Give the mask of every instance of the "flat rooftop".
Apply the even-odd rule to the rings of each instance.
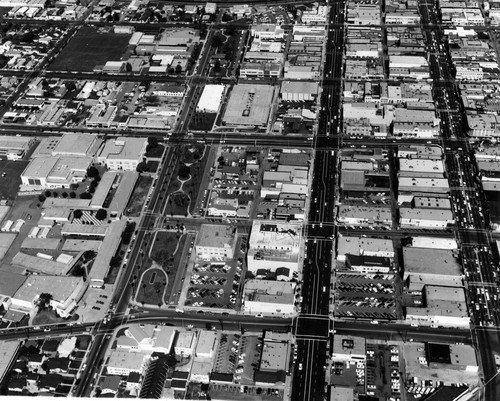
[[[262,351],[260,364],[259,369],[263,371],[270,371],[287,370],[287,359],[289,352],[289,344],[281,342],[275,342],[265,341],[263,347]]]
[[[16,292],[22,285],[26,280],[27,276],[20,274],[3,270],[0,270],[0,295],[5,296],[12,297]]]
[[[274,87],[265,85],[240,84],[233,87],[226,109],[223,119],[223,122],[230,125],[238,125],[261,126],[267,124],[269,115],[271,109],[274,92]]]
[[[80,277],[70,277],[46,275],[31,275],[27,277],[25,282],[15,294],[13,298],[19,299],[25,301],[31,302],[42,293],[48,293],[52,294],[54,300],[65,302],[77,287],[84,279]]]
[[[196,245],[202,247],[225,248],[231,248],[234,243],[236,234],[236,227],[229,226],[225,225],[209,224],[202,224],[197,237],[197,241]]]
[[[408,274],[423,274],[432,275],[455,276],[462,276],[463,274],[462,268],[452,250],[444,249],[421,248],[411,247],[403,247],[403,257],[405,273],[405,280]]]

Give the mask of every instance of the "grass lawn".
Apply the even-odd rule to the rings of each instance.
[[[168,269],[165,269],[168,277],[167,289],[165,293],[165,303],[168,303],[170,295],[176,276],[179,267],[181,262],[181,259],[187,236],[176,232],[169,232],[161,231],[157,233],[155,241],[150,255],[154,255],[160,251],[166,251],[171,255],[173,254],[173,261],[168,265]],[[173,253],[177,249],[175,254]]]
[[[55,60],[49,67],[50,70],[67,71],[84,71],[91,72],[96,65],[103,65],[108,61],[120,60],[120,58],[127,48],[131,35],[118,34],[107,32],[100,32],[97,28],[89,26],[84,26],[61,52]]]
[[[137,290],[136,301],[147,304],[152,305],[156,305],[164,303],[162,299],[164,290],[164,284],[166,280],[166,276],[162,269],[152,269],[145,273],[141,281]]]
[[[41,325],[55,323],[63,323],[67,320],[61,319],[63,318],[58,317],[54,311],[45,310],[41,310],[33,319],[33,325]]]
[[[186,193],[177,192],[179,193],[174,193],[169,196],[167,206],[164,213],[169,214],[172,216],[176,215],[180,215],[184,216],[187,214],[187,210],[189,203],[189,197]]]
[[[0,195],[0,199],[9,200],[13,200],[16,198],[21,182],[20,176],[28,164],[30,162],[22,160],[16,161],[0,160]],[[5,177],[1,176],[5,172]]]
[[[152,184],[153,178],[149,176],[139,176],[136,186],[132,194],[126,209],[128,215],[133,216],[139,216],[141,210],[144,204],[148,191]]]

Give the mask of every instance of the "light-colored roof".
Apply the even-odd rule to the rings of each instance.
[[[292,282],[265,280],[248,280],[245,284],[244,291],[246,299],[251,302],[258,302],[280,304],[290,304],[294,299],[294,291],[296,284]]]
[[[366,341],[363,337],[340,335],[335,335],[334,338],[333,350],[333,354],[342,355],[365,355],[366,347]]]
[[[400,217],[405,219],[420,220],[429,220],[436,221],[449,222],[453,220],[453,213],[449,210],[444,209],[422,208],[415,208],[401,207],[399,211],[400,211]]]
[[[381,252],[385,252],[394,253],[394,246],[392,240],[388,239],[379,238],[339,236],[337,241],[338,251],[339,255],[349,254],[356,255],[360,255]]]
[[[60,239],[56,238],[30,238],[28,237],[23,240],[21,247],[23,249],[51,250],[57,250],[60,243]]]
[[[289,351],[289,343],[277,342],[265,341],[262,351],[260,364],[259,369],[263,371],[271,371],[286,370],[287,367],[286,364]]]
[[[92,250],[97,252],[100,248],[102,241],[96,240],[72,239],[65,239],[62,247],[62,251],[73,252],[77,252],[89,250]]]
[[[446,249],[452,250],[458,248],[456,240],[451,238],[427,237],[420,236],[418,237],[412,237],[412,246],[416,248],[425,248]]]
[[[138,160],[142,157],[147,142],[147,138],[123,137],[117,137],[117,138],[107,140],[99,156],[101,158],[123,160],[129,160],[133,161]]]
[[[14,358],[21,343],[18,341],[8,341],[0,340],[0,381],[2,381],[6,374],[8,369]]]
[[[31,302],[38,296],[43,293],[48,293],[52,294],[54,301],[58,301],[64,303],[73,292],[77,286],[81,284],[83,278],[79,277],[40,275],[29,275],[25,282],[14,295],[13,298],[25,301]]]
[[[195,339],[195,333],[190,331],[180,331],[178,335],[177,340],[175,344],[175,347],[182,348],[191,348]]]
[[[200,330],[199,336],[196,348],[196,352],[197,356],[200,354],[209,354],[213,351],[215,347],[215,343],[217,336],[215,332],[210,330]]]
[[[205,247],[222,248],[231,248],[234,244],[236,232],[236,227],[229,226],[225,225],[209,224],[202,224],[199,231],[196,242],[197,246]]]
[[[98,143],[97,135],[93,134],[83,133],[67,133],[62,136],[58,144],[57,144],[52,152],[52,156],[61,155],[93,156],[94,156],[97,149]]]
[[[198,110],[205,110],[209,112],[216,112],[219,107],[225,87],[224,85],[205,85],[201,96],[198,102],[197,107]]]
[[[90,272],[89,275],[92,280],[104,280],[109,270],[109,264],[111,259],[116,252],[121,240],[121,235],[126,224],[126,220],[121,220],[119,221],[113,221],[103,240],[100,250],[95,259]]]
[[[405,269],[405,279],[409,273],[410,274],[444,275],[445,276],[462,276],[463,274],[462,269],[457,259],[455,254],[452,250],[409,247],[408,246],[403,248],[403,257]]]
[[[126,171],[120,174],[120,181],[117,189],[113,196],[112,200],[108,209],[111,212],[122,212],[125,208],[127,204],[132,193],[136,183],[139,176],[139,173],[135,171]]]
[[[267,123],[274,92],[274,87],[265,85],[243,84],[233,86],[223,119],[224,122],[231,125],[262,125]]]
[[[90,204],[97,207],[102,207],[111,188],[115,180],[118,173],[111,171],[106,171],[102,176],[101,181],[100,181],[92,198]]]
[[[141,366],[146,355],[140,353],[136,353],[115,349],[111,351],[107,365],[111,367],[118,368],[133,370],[141,371]]]
[[[88,225],[72,223],[64,223],[62,230],[62,235],[76,235],[99,236],[107,236],[109,229],[109,224],[95,225]]]
[[[300,93],[315,94],[318,92],[319,86],[318,82],[298,81],[283,81],[281,87],[281,93]]]
[[[444,174],[444,166],[442,160],[432,159],[411,159],[403,158],[399,160],[400,172],[421,173],[440,174]]]
[[[272,220],[254,220],[252,224],[252,228],[249,243],[250,248],[268,248],[297,250],[300,245],[301,232],[302,228],[301,224],[296,222],[287,222]]]
[[[16,238],[17,234],[15,233],[0,233],[0,261],[2,261],[5,255],[12,244]]]
[[[54,275],[61,275],[67,273],[68,265],[51,260],[46,259],[18,252],[12,260],[12,265],[20,266],[30,271],[35,272],[40,272],[45,274]]]

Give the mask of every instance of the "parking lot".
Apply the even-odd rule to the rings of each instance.
[[[334,279],[335,300],[335,317],[393,320],[402,315],[402,310],[396,298],[397,290],[396,275],[392,274],[372,274],[340,273]]]
[[[185,306],[220,308],[237,308],[238,296],[241,280],[242,266],[242,262],[238,261],[212,261],[210,262],[199,262],[195,263],[191,277],[189,279],[189,286],[187,292]]]

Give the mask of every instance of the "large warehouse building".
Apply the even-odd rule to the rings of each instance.
[[[224,116],[223,123],[227,125],[252,126],[263,126],[267,124],[268,119],[271,108],[274,92],[274,87],[264,85],[242,84],[234,86],[230,96]]]
[[[218,110],[222,100],[222,96],[225,88],[224,85],[206,85],[203,90],[203,92],[199,100],[196,110],[199,112],[216,113]]]

